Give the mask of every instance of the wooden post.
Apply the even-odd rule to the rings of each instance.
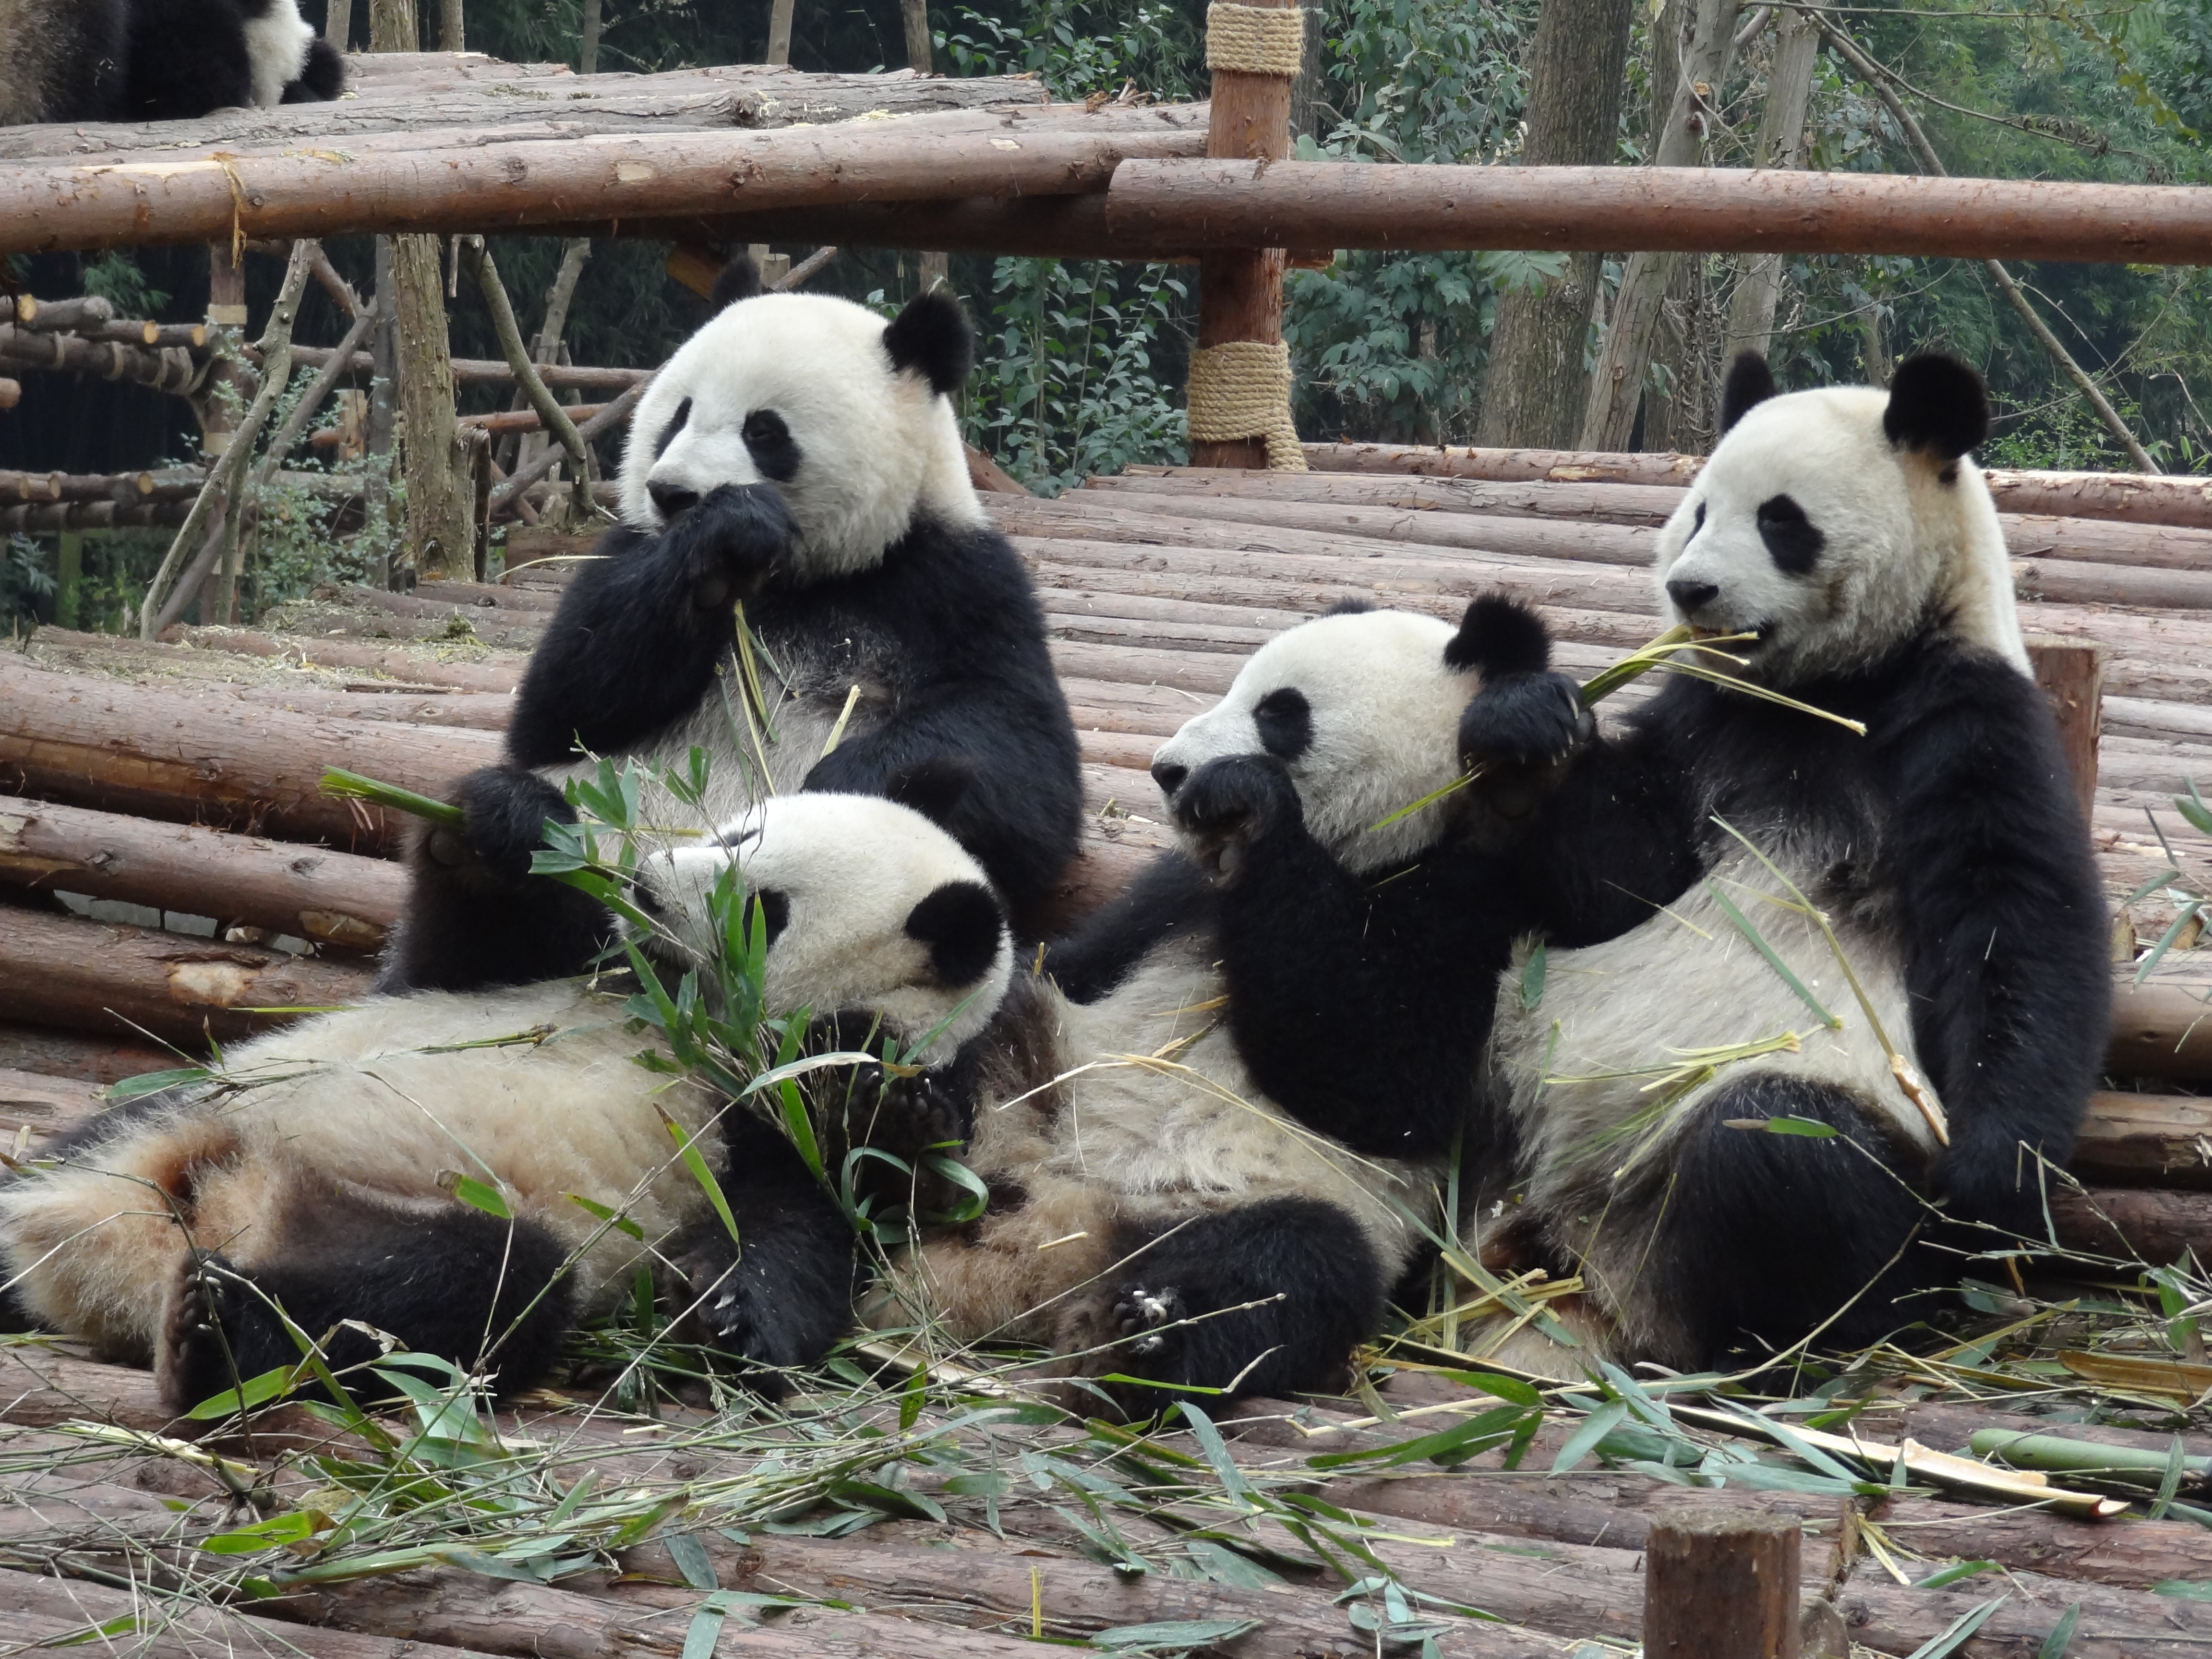
[[[372,379],[366,402],[364,437],[370,464],[365,475],[364,531],[378,550],[363,574],[368,586],[388,589],[391,580],[389,549],[392,491],[396,461],[398,327],[393,295],[391,238],[380,236],[374,240],[375,325],[371,336]]]
[[[766,62],[772,66],[787,66],[790,60],[790,46],[793,19],[794,0],[773,0]]]
[[[599,52],[603,27],[602,0],[584,0],[579,58],[579,73],[588,76],[597,73]]]
[[[440,44],[441,51],[458,53],[465,52],[464,0],[442,0]]]
[[[1291,104],[1304,50],[1286,66],[1287,72],[1258,72],[1224,66],[1223,44],[1215,39],[1218,14],[1282,9],[1301,16],[1294,0],[1257,0],[1254,6],[1217,6],[1209,17],[1209,64],[1212,66],[1207,154],[1209,157],[1280,161],[1289,154]],[[1199,350],[1248,342],[1279,347],[1282,340],[1282,283],[1286,256],[1280,247],[1207,253],[1200,258],[1200,313],[1195,345]],[[1230,440],[1193,440],[1189,449],[1193,465],[1218,467],[1265,467],[1269,462],[1265,439],[1256,435]]]
[[[348,50],[353,4],[353,0],[327,0],[325,38],[332,46],[342,53]]]
[[[406,526],[418,580],[434,580],[465,576],[471,562],[472,532],[468,502],[454,466],[456,418],[453,380],[444,301],[441,239],[434,235],[410,234],[392,237],[392,277],[396,309],[398,401],[404,428],[404,471],[407,488]]]
[[[370,34],[369,51],[412,52],[419,50],[419,27],[415,0],[369,0]]]
[[[2053,636],[2029,635],[2026,643],[2036,681],[2051,699],[2057,719],[2061,740],[2085,823],[2093,817],[2098,783],[2104,650],[2100,645]]]
[[[1795,1516],[1683,1504],[1658,1511],[1652,1519],[1645,1552],[1646,1580],[1643,1638],[1646,1659],[1799,1659],[1800,1521]]]

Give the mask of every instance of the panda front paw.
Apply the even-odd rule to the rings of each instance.
[[[557,788],[532,772],[509,765],[483,769],[465,777],[453,793],[450,803],[460,808],[464,822],[459,829],[441,825],[430,828],[420,843],[423,858],[468,887],[512,890],[521,887],[530,875],[532,853],[543,844],[545,821],[574,822],[577,813]]]
[[[723,485],[718,487],[676,520],[666,532],[696,611],[718,611],[758,592],[798,541],[799,530],[782,494],[771,485]]]
[[[1255,842],[1278,830],[1303,823],[1303,804],[1285,768],[1272,757],[1231,756],[1216,758],[1202,766],[1175,793],[1172,809],[1176,824],[1193,860],[1222,882],[1233,880],[1239,872],[1248,848]]]
[[[1180,1336],[1177,1328],[1186,1316],[1181,1293],[1172,1285],[1152,1289],[1134,1282],[1121,1287],[1111,1310],[1121,1350],[1132,1358],[1158,1365],[1170,1358]]]
[[[671,1253],[684,1308],[705,1341],[736,1362],[746,1386],[769,1399],[781,1399],[790,1386],[784,1373],[817,1364],[849,1322],[851,1288],[848,1281],[835,1297],[812,1294],[804,1279],[775,1273],[773,1249],[755,1245],[748,1257],[740,1251],[717,1219],[695,1229],[688,1243]]]
[[[1462,768],[1475,777],[1473,799],[1498,819],[1525,818],[1547,798],[1573,757],[1595,736],[1595,724],[1573,679],[1549,672],[1507,675],[1488,684],[1462,713],[1457,744]]]
[[[228,1260],[219,1254],[193,1252],[185,1256],[171,1285],[155,1353],[156,1389],[164,1407],[180,1414],[270,1368],[262,1363],[270,1334],[283,1336],[281,1323]]]

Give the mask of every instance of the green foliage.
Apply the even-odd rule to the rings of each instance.
[[[155,288],[129,250],[112,250],[85,264],[82,274],[82,292],[105,298],[112,303],[118,316],[130,318],[154,317],[170,298],[168,294]]]
[[[1120,7],[1097,0],[1030,0],[1008,13],[994,15],[964,6],[957,9],[955,30],[939,32],[933,40],[951,73],[964,76],[1031,73],[1037,76],[1058,100],[1071,101],[1097,93],[1116,93],[1127,82],[1163,100],[1182,100],[1205,96],[1202,15],[1194,8],[1144,2]]]

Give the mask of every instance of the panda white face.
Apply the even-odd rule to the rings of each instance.
[[[1725,436],[1660,536],[1655,572],[1668,612],[1704,634],[1756,634],[1757,642],[1726,647],[1747,661],[1741,673],[1775,686],[1875,665],[1925,627],[1938,626],[2025,666],[2001,529],[1984,483],[1966,451],[1986,431],[1986,404],[1972,372],[1941,358],[1915,358],[1900,369],[1895,389],[1830,388],[1775,396],[1763,362],[1747,356],[1731,371]]]
[[[1441,832],[1441,809],[1431,807],[1377,830],[1377,823],[1452,781],[1459,774],[1455,738],[1460,715],[1480,686],[1477,673],[1448,667],[1444,657],[1455,629],[1443,620],[1401,611],[1370,611],[1325,616],[1299,624],[1266,644],[1247,662],[1218,705],[1189,720],[1155,753],[1152,772],[1171,803],[1182,781],[1207,762],[1224,756],[1267,754],[1281,761],[1299,793],[1306,828],[1333,856],[1352,871],[1364,872],[1404,860],[1426,849]]]
[[[273,108],[281,103],[286,86],[302,76],[316,31],[300,16],[295,0],[264,0],[258,15],[251,5],[241,8],[253,100],[257,106]]]
[[[966,374],[967,325],[951,302],[926,295],[892,324],[849,301],[821,295],[767,293],[728,306],[678,350],[653,381],[633,417],[621,477],[622,515],[632,527],[655,532],[718,486],[772,483],[780,486],[802,534],[797,570],[805,578],[829,577],[872,568],[920,513],[956,526],[983,523],[947,392]],[[958,330],[957,352],[945,336]]]
[[[642,861],[634,893],[659,925],[655,952],[688,963],[702,960],[720,946],[708,898],[733,861],[748,898],[763,912],[768,936],[764,994],[769,1012],[866,1011],[881,1015],[884,1030],[905,1043],[937,1033],[924,1058],[940,1060],[985,1026],[999,1006],[1012,976],[1012,947],[1002,909],[981,866],[943,830],[911,808],[875,797],[805,793],[770,798],[718,832],[716,842],[659,854]]]

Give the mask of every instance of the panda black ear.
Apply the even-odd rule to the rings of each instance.
[[[1766,360],[1757,353],[1747,351],[1740,354],[1731,363],[1723,386],[1720,431],[1725,435],[1751,408],[1778,395],[1778,389]]]
[[[884,343],[895,371],[915,370],[924,377],[936,392],[949,395],[963,385],[973,364],[974,331],[962,307],[951,295],[934,290],[920,295],[909,301],[886,329]]]
[[[1348,597],[1335,601],[1319,615],[1325,617],[1364,614],[1376,609],[1371,603],[1362,599]]]
[[[1445,646],[1445,666],[1459,672],[1474,668],[1491,679],[1512,674],[1541,672],[1550,666],[1550,641],[1547,629],[1540,617],[1525,605],[1501,592],[1478,597],[1468,608],[1458,634]]]
[[[749,256],[741,255],[728,261],[715,278],[708,295],[709,303],[718,313],[730,305],[761,295],[763,289],[759,268]]]
[[[1928,453],[1947,461],[1956,459],[1980,444],[1989,434],[1990,414],[1985,386],[1979,374],[1968,365],[1941,354],[1925,353],[1905,359],[1895,374],[1883,420],[1884,433],[1893,446]]]
[[[964,757],[939,757],[910,763],[891,773],[884,787],[884,798],[917,811],[941,828],[950,830],[952,820],[978,780],[976,763]]]
[[[997,901],[988,889],[973,881],[954,881],[936,889],[914,906],[903,925],[907,934],[929,947],[932,969],[942,982],[951,987],[966,986],[982,977],[996,959],[1006,925]]]

